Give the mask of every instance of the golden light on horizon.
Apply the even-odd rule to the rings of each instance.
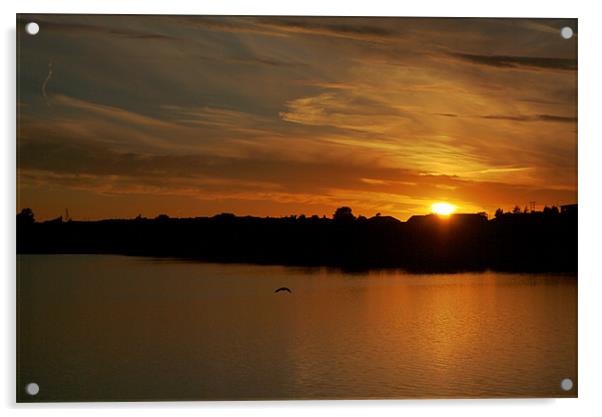
[[[441,202],[436,202],[438,203],[434,203],[431,207],[433,213],[440,215],[446,216],[451,214],[456,210],[456,206],[453,205],[449,203]]]

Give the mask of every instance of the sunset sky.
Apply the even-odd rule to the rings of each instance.
[[[351,206],[356,214],[372,216],[378,212],[405,220],[413,214],[428,213],[433,202],[450,202],[462,212],[493,211],[536,202],[538,210],[547,205],[577,202],[577,36],[565,41],[558,32],[567,25],[577,32],[576,20],[248,17],[21,15],[18,28],[18,208],[31,207],[39,220],[59,217],[67,208],[74,219],[153,217],[163,212],[173,217],[214,215],[223,212],[258,216],[329,215],[339,206]],[[23,25],[31,20],[40,23],[39,35],[25,35]]]

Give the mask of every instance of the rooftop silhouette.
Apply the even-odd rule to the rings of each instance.
[[[463,213],[444,216],[433,214],[412,216],[406,223],[390,216],[356,217],[348,206],[337,209],[332,218],[302,215],[278,218],[240,217],[230,213],[223,213],[212,217],[172,218],[163,214],[155,218],[115,219],[92,221],[63,221],[62,217],[44,222],[36,222],[33,211],[25,209],[17,215],[17,252],[21,254],[117,254],[141,256],[170,257],[216,262],[339,267],[348,270],[364,270],[376,268],[397,268],[427,272],[493,270],[535,272],[577,272],[577,205],[548,207],[541,211],[522,211],[517,208],[508,214],[499,209],[491,220],[483,213]]]

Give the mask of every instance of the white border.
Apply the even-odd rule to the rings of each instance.
[[[598,318],[602,316],[602,277],[599,271],[602,201],[601,143],[602,135],[599,113],[602,94],[600,77],[602,73],[600,39],[601,16],[597,2],[569,0],[561,1],[529,2],[522,0],[507,0],[494,2],[455,0],[398,2],[382,0],[352,3],[348,0],[329,1],[323,0],[283,1],[205,0],[201,2],[178,0],[98,0],[94,2],[77,0],[22,0],[16,5],[0,2],[3,42],[1,89],[2,123],[1,182],[3,201],[0,218],[2,281],[2,326],[0,394],[7,415],[33,415],[41,412],[50,416],[77,415],[105,415],[109,409],[114,416],[131,415],[149,416],[162,415],[197,415],[201,412],[229,416],[244,414],[257,416],[304,415],[309,414],[321,416],[335,414],[357,416],[373,413],[380,415],[425,415],[470,416],[474,415],[505,416],[511,413],[541,413],[549,416],[588,415],[599,412],[600,406],[602,336],[599,330]],[[16,13],[110,13],[155,14],[351,15],[376,16],[396,15],[403,16],[532,17],[579,17],[579,243],[580,247],[579,282],[579,399],[539,400],[335,401],[183,403],[146,403],[120,404],[116,403],[29,405],[15,405],[15,365],[15,242],[15,81],[15,17]]]

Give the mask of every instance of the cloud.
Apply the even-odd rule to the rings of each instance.
[[[542,122],[540,121],[549,122],[572,123],[577,123],[577,117],[561,116],[555,115],[541,114],[536,115],[520,115],[516,116],[510,115],[490,115],[480,116],[481,118],[493,120],[504,120],[522,122]]]
[[[55,95],[54,100],[58,105],[62,105],[77,109],[94,113],[100,115],[105,116],[125,122],[140,126],[147,126],[153,128],[171,128],[175,127],[174,125],[159,119],[143,115],[139,113],[127,110],[114,106],[101,104],[63,95]]]
[[[447,199],[469,211],[512,206],[531,200],[551,203],[576,199],[576,59],[575,42],[562,42],[550,28],[566,21],[544,21],[540,27],[521,20],[264,17],[118,16],[44,16],[39,16],[53,40],[44,44],[26,37],[21,45],[19,143],[19,187],[30,190],[25,201],[49,190],[77,190],[97,196],[172,196],[152,200],[154,204],[180,211],[181,196],[195,201],[186,206],[189,213],[212,211],[220,198],[228,211],[276,215],[318,209],[329,215],[333,206],[347,203],[362,211],[376,211],[401,217],[429,206],[433,199]],[[47,106],[40,91],[50,59],[56,64]],[[94,200],[110,215],[115,206],[99,197]],[[461,44],[464,53],[452,52]]]
[[[312,19],[302,18],[298,19],[286,18],[263,18],[257,19],[261,26],[265,27],[269,27],[291,33],[299,33],[323,36],[329,36],[362,40],[375,41],[393,38],[399,36],[398,33],[382,25],[372,25],[364,23],[367,19],[358,19],[350,17],[344,19],[342,24],[341,19],[331,18],[316,18]]]
[[[578,119],[576,118],[578,117],[571,117],[563,116],[551,115],[541,114],[536,116],[535,116],[538,120],[547,121],[557,122],[570,123],[576,123]]]
[[[549,34],[559,36],[561,28],[568,25],[572,28],[575,36],[577,35],[577,19],[526,19],[520,21],[523,27],[531,30]]]
[[[245,33],[281,37],[286,37],[298,34],[302,34],[350,39],[364,41],[379,41],[395,38],[399,33],[382,25],[375,25],[368,23],[371,19],[349,17],[345,18],[329,17],[316,17],[312,18],[302,17],[235,17],[205,16],[202,18],[176,17],[177,21],[182,21],[191,26],[232,33]]]
[[[163,105],[156,108],[152,114],[144,114],[112,105],[102,104],[58,94],[52,96],[50,103],[54,104],[55,113],[50,120],[24,112],[21,117],[24,127],[21,137],[53,137],[76,141],[84,139],[102,144],[116,150],[131,150],[151,152],[165,152],[169,150],[176,153],[205,152],[216,155],[225,154],[229,155],[247,152],[252,147],[256,153],[261,146],[269,147],[273,138],[281,137],[284,133],[276,117],[271,118],[238,110],[209,107],[186,107],[174,105]],[[255,138],[262,138],[259,142],[245,142]],[[289,136],[295,131],[288,129]]]
[[[286,33],[274,30],[274,28],[258,25],[255,17],[209,16],[198,17],[194,16],[168,16],[178,25],[184,24],[193,28],[198,28],[231,33],[243,33],[279,37],[287,37]]]
[[[49,16],[40,18],[36,17],[35,21],[41,26],[43,31],[59,32],[67,34],[90,34],[111,35],[125,38],[143,40],[176,40],[177,38],[173,36],[151,31],[144,31],[126,28],[112,27],[105,24],[108,23],[128,23],[128,16],[112,16],[113,19],[109,19],[105,15],[103,25],[99,25],[80,23],[49,20],[53,18]],[[29,20],[20,19],[20,24],[26,24]]]
[[[431,201],[443,199],[448,200],[467,210],[487,209],[494,210],[496,205],[509,207],[528,201],[570,201],[575,192],[570,188],[548,187],[469,180],[453,176],[425,174],[414,170],[381,166],[374,162],[342,160],[335,155],[328,161],[304,161],[291,158],[276,159],[260,157],[223,157],[199,154],[145,154],[110,150],[100,144],[79,141],[75,138],[51,138],[23,140],[19,142],[19,181],[31,187],[64,187],[104,194],[129,194],[178,195],[203,200],[233,199],[307,203],[325,205],[330,209],[346,202],[362,211],[383,212],[383,206],[405,211],[396,214],[400,217],[413,213],[408,208],[425,210]],[[508,167],[506,171],[518,171],[526,168]]]
[[[500,68],[506,68],[527,69],[531,68],[538,69],[560,70],[577,71],[577,59],[521,56],[484,55],[457,53],[451,54],[451,56],[470,63]]]
[[[395,125],[399,124],[402,119],[409,117],[405,113],[383,101],[360,94],[355,94],[358,90],[354,92],[339,91],[323,93],[316,96],[299,98],[286,103],[287,110],[279,113],[280,117],[287,122],[319,126],[330,126],[342,129],[346,129],[366,132],[383,133]]]

